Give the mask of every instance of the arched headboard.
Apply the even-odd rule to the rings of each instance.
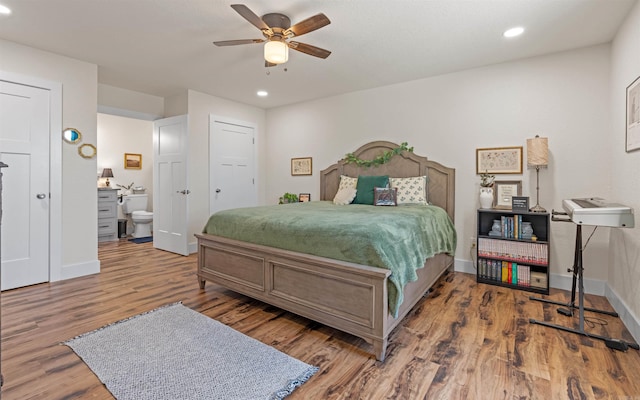
[[[387,175],[391,177],[409,177],[426,175],[428,177],[427,188],[428,201],[433,204],[445,209],[449,216],[454,222],[455,194],[455,169],[446,167],[437,162],[428,160],[427,157],[419,156],[412,152],[404,151],[400,154],[395,156],[388,162],[379,166],[363,167],[353,163],[346,163],[343,159],[325,169],[320,172],[320,200],[332,200],[337,192],[340,181],[340,175],[355,177],[362,175]],[[375,141],[364,145],[357,149],[353,154],[360,159],[371,160],[385,152],[399,147],[399,145],[388,141]]]

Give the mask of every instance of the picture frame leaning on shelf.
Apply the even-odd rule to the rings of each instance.
[[[511,210],[512,208],[512,198],[515,196],[521,196],[522,192],[522,181],[494,181],[494,208],[498,209]]]

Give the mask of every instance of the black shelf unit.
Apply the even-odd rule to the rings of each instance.
[[[516,211],[497,209],[479,209],[477,213],[476,252],[476,278],[477,282],[527,291],[543,294],[549,294],[549,269],[550,217],[549,213],[537,213],[525,211]],[[513,229],[515,219],[531,223],[536,240],[522,239],[518,233],[495,236],[489,235],[495,220],[499,220],[501,227],[507,228],[507,223]],[[521,272],[514,277],[513,271]],[[521,225],[519,221],[517,225],[520,229]]]

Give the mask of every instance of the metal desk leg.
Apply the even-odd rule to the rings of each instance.
[[[618,317],[618,313],[584,307],[584,286],[582,248],[582,236],[581,225],[577,224],[573,271],[573,278],[571,300],[572,301],[568,304],[530,296],[530,300],[532,300],[569,307],[569,310],[562,308],[558,308],[558,312],[563,315],[569,316],[573,316],[573,309],[578,308],[579,312],[579,329],[576,329],[533,319],[528,320],[531,324],[537,324],[557,329],[568,332],[582,335],[596,339],[603,340],[608,348],[625,351],[629,347],[640,351],[638,344],[618,339],[614,339],[594,334],[589,333],[584,330],[584,310]],[[579,304],[577,308],[575,304],[576,284],[578,285],[579,295]]]

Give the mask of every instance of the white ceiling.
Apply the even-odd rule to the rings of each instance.
[[[0,0],[13,11],[12,15],[0,17],[0,38],[97,64],[100,83],[163,97],[172,96],[189,89],[264,108],[268,108],[447,73],[475,67],[610,42],[637,0],[313,0],[243,1],[257,16],[277,11],[289,16],[293,24],[321,12],[331,20],[331,24],[294,40],[330,50],[332,54],[325,60],[294,51],[290,52],[289,63],[265,70],[261,43],[217,48],[211,42],[222,40],[262,38],[261,32],[232,9],[229,5],[241,1],[213,0]],[[501,32],[516,25],[525,26],[525,35],[515,39],[504,39]],[[268,98],[256,97],[256,90],[268,90]]]

